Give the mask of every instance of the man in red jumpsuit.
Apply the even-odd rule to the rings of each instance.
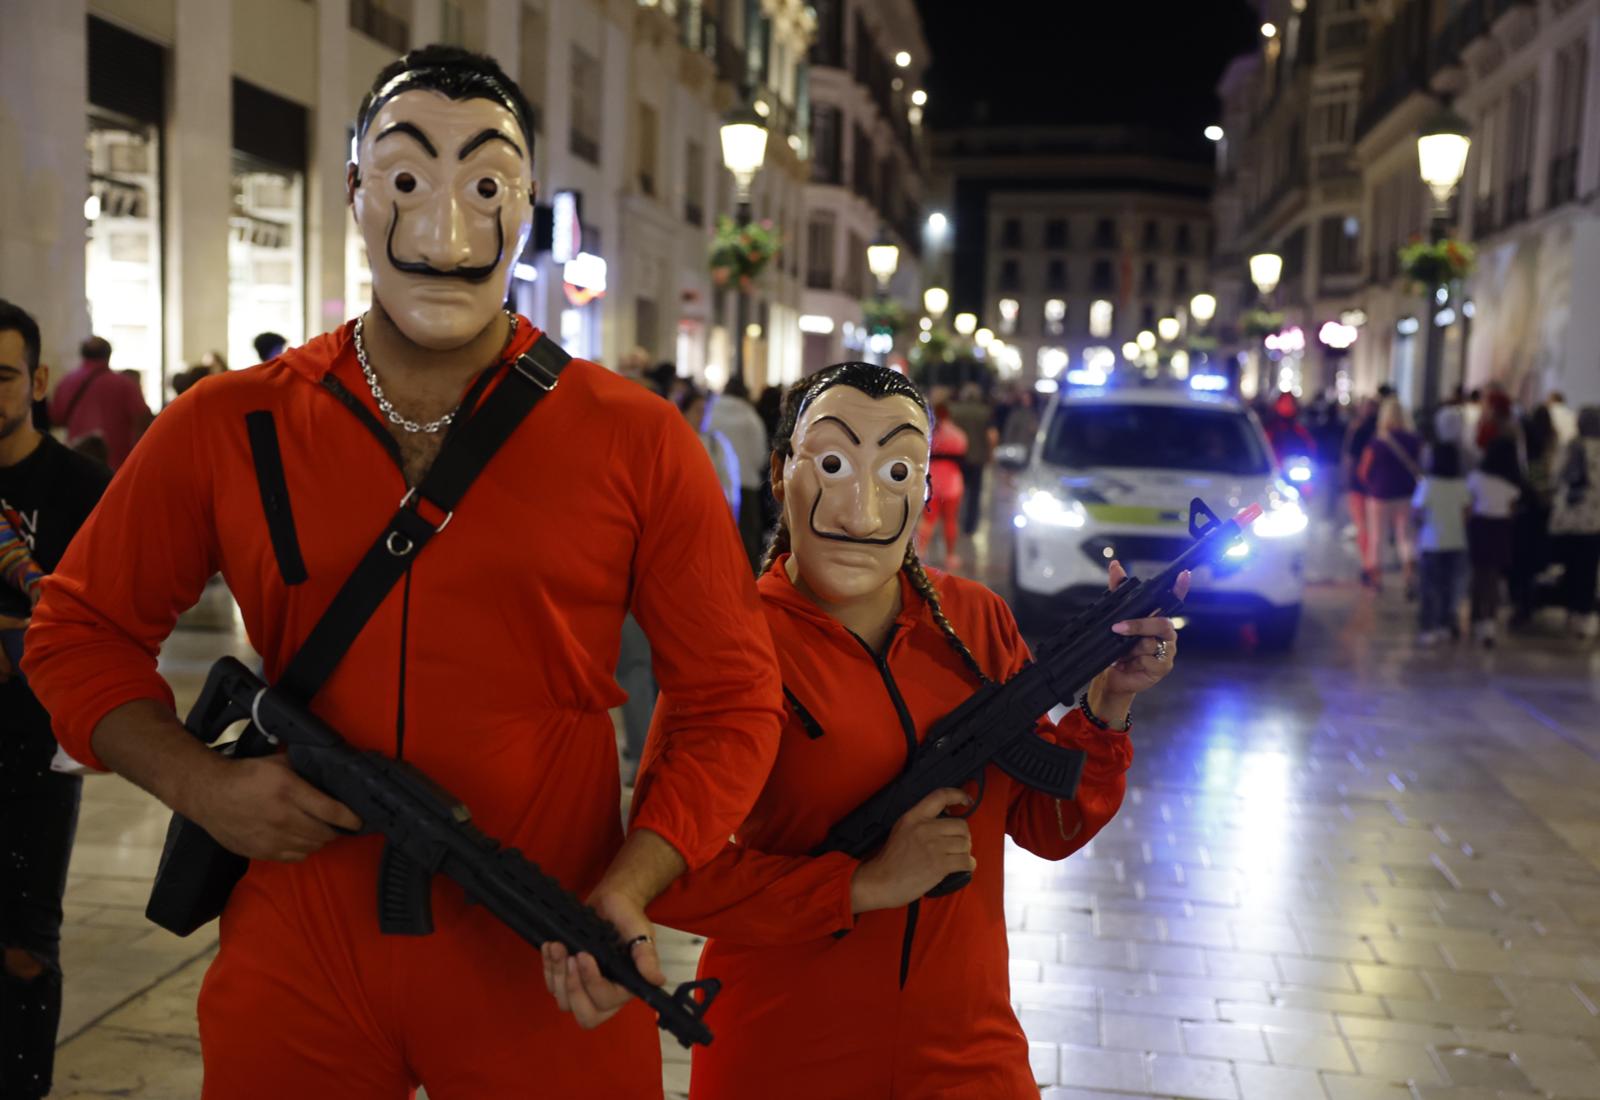
[[[198,1002],[207,1099],[400,1100],[424,1083],[432,1100],[660,1096],[659,1044],[650,1012],[633,1001],[606,1027],[585,1031],[543,989],[540,954],[441,879],[432,886],[436,932],[415,938],[379,934],[376,885],[381,836],[340,837],[356,818],[272,757],[237,761],[210,753],[182,729],[155,661],[162,642],[216,570],[227,580],[270,680],[279,676],[398,503],[429,467],[455,414],[466,416],[538,337],[528,322],[499,309],[531,223],[533,132],[525,99],[489,58],[428,46],[385,68],[362,105],[347,186],[374,272],[374,305],[361,318],[261,366],[201,381],[158,417],[49,581],[29,635],[25,670],[71,756],[126,775],[253,862],[222,913],[221,946]],[[521,849],[616,924],[646,977],[661,978],[643,907],[681,873],[714,857],[753,803],[774,758],[782,705],[774,655],[741,546],[704,450],[681,415],[645,390],[591,363],[575,361],[479,476],[450,522],[389,594],[313,701],[313,709],[356,746],[407,759],[465,802],[483,830]],[[673,693],[663,768],[623,839],[614,735],[607,711],[625,698],[614,680],[622,621],[630,608],[649,636],[658,680]],[[274,416],[301,575],[283,565],[283,527],[269,528],[244,417],[264,409]],[[619,1004],[586,956],[562,962],[601,1012]]]

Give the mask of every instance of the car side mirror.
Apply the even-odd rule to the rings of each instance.
[[[1003,444],[995,449],[994,456],[997,465],[1004,469],[1014,471],[1022,470],[1027,464],[1029,456],[1029,449],[1027,445],[1018,443]]]

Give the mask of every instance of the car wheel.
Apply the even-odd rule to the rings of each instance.
[[[1272,609],[1261,616],[1256,623],[1260,649],[1269,652],[1285,652],[1292,648],[1301,615],[1302,605],[1296,604],[1288,607]]]

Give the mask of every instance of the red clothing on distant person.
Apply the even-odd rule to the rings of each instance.
[[[58,384],[50,405],[51,421],[66,428],[68,442],[72,443],[90,435],[100,434],[106,445],[109,466],[114,470],[126,459],[139,435],[152,416],[135,379],[111,370],[108,360],[86,360]]]

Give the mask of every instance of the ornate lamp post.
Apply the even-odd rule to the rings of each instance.
[[[1446,106],[1431,119],[1417,138],[1419,170],[1435,201],[1430,222],[1430,241],[1436,245],[1445,239],[1450,213],[1450,201],[1463,176],[1471,144],[1469,123]],[[1429,319],[1424,360],[1423,401],[1426,407],[1437,406],[1442,368],[1443,334],[1436,319],[1442,306],[1448,304],[1448,283],[1444,288],[1430,287],[1423,315]],[[1445,301],[1439,301],[1438,289],[1446,289]]]
[[[741,228],[751,223],[751,186],[764,161],[768,132],[765,120],[753,107],[747,99],[730,110],[721,123],[720,134],[724,164],[736,181],[737,223]],[[741,288],[738,292],[736,312],[736,329],[733,342],[733,376],[743,379],[745,371],[745,345],[749,308],[748,294]]]

